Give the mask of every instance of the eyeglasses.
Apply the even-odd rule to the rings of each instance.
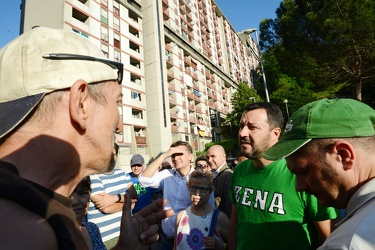
[[[211,189],[207,187],[198,186],[192,185],[194,186],[190,186],[189,189],[191,192],[196,193],[199,189],[200,193],[205,194],[206,194],[211,191]]]
[[[141,165],[132,165],[131,167],[133,168],[134,167],[144,167]]]
[[[119,62],[103,59],[90,56],[74,54],[56,53],[50,53],[52,54],[47,54],[42,56],[43,58],[53,60],[78,60],[95,61],[103,63],[107,65],[108,65],[114,69],[117,69],[118,76],[117,80],[119,84],[121,84],[123,79],[123,64]]]
[[[202,169],[206,169],[208,166],[207,165],[197,164],[197,167]]]

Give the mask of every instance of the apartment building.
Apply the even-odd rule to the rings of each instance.
[[[241,80],[253,87],[252,73],[258,66],[257,47],[250,34],[243,42],[215,2],[211,0],[55,0],[51,1],[37,0],[22,0],[21,30],[26,31],[37,25],[69,30],[97,45],[109,59],[124,63],[124,79],[122,84],[123,104],[119,109],[124,126],[123,134],[117,136],[120,146],[120,156],[119,163],[123,168],[127,168],[132,155],[138,153],[145,156],[146,161],[166,150],[173,141],[182,140],[190,142],[196,152],[203,150],[206,143],[210,142],[218,136],[213,128],[218,126],[231,109],[231,97]]]

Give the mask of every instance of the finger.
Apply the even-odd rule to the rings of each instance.
[[[125,193],[124,196],[124,201],[122,217],[121,222],[122,223],[130,222],[131,220],[131,200],[128,194]]]
[[[165,205],[167,201],[164,199],[158,199],[135,214],[138,214],[145,218],[151,215],[156,212],[161,211],[163,210],[163,206]]]
[[[159,228],[158,225],[154,224],[155,225],[152,225],[146,230],[142,232],[139,236],[139,240],[144,244],[151,244],[155,242],[159,239],[159,235],[158,232]]]

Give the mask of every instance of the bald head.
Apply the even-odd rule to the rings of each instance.
[[[223,147],[219,145],[214,145],[210,147],[207,152],[207,156],[208,162],[211,168],[211,169],[216,170],[223,165],[226,161],[226,155],[225,151]]]

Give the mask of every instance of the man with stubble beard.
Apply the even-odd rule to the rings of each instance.
[[[331,232],[331,219],[337,218],[337,212],[332,208],[320,207],[315,197],[304,192],[297,192],[295,188],[296,181],[295,177],[287,168],[285,159],[270,161],[263,158],[261,154],[278,141],[284,121],[282,113],[276,105],[266,102],[247,104],[242,115],[239,128],[239,139],[242,152],[246,154],[249,159],[238,164],[232,176],[230,198],[233,205],[230,221],[229,236],[229,249],[314,249],[322,243]]]

